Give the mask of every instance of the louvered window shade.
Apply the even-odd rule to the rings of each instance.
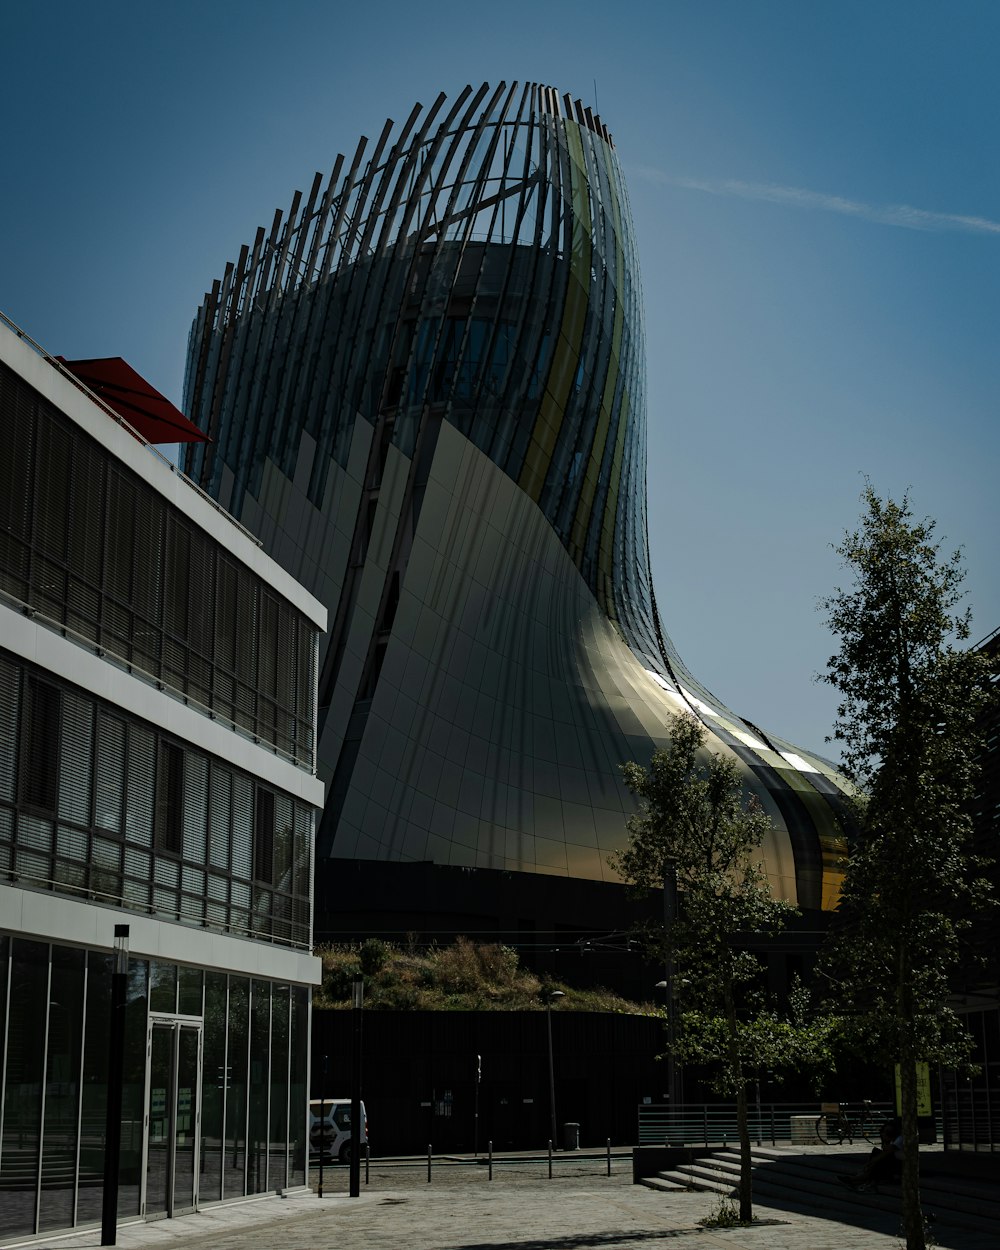
[[[67,691],[63,699],[63,728],[60,749],[59,784],[60,791],[59,806],[60,818],[82,826],[90,825],[93,769],[94,710],[93,702]]]
[[[225,768],[213,762],[210,773],[210,791],[208,860],[210,865],[225,872],[230,870],[230,831],[232,820],[232,774]]]
[[[233,784],[232,837],[232,875],[247,881],[251,878],[253,851],[253,813],[254,787],[250,779],[240,774],[234,774]]]
[[[151,847],[153,839],[155,796],[155,775],[156,743],[153,733],[143,726],[133,723],[129,725],[128,746],[128,768],[126,802],[126,830],[129,841],[143,847]]]
[[[123,721],[102,711],[98,713],[97,732],[97,762],[95,796],[95,823],[102,831],[119,835],[122,831],[123,802],[125,795],[125,725]]]
[[[21,686],[19,669],[12,663],[0,656],[0,802],[14,800],[18,737],[17,728],[19,719]]]
[[[161,494],[34,391],[5,365],[0,364],[0,415],[7,440],[0,462],[0,591],[78,639],[122,658],[137,674],[157,681],[215,712],[250,737],[262,739],[300,764],[313,767],[312,677],[317,631],[248,567],[237,562]],[[310,675],[303,671],[303,646]]]

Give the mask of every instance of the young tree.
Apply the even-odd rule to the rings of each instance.
[[[932,520],[915,520],[906,494],[899,503],[879,498],[869,483],[864,492],[861,525],[836,548],[855,581],[849,589],[838,589],[822,605],[840,645],[823,678],[840,693],[834,739],[842,743],[845,770],[862,792],[855,805],[859,831],[852,842],[828,960],[848,1022],[869,1053],[899,1064],[904,1145],[902,1185],[906,1250],[923,1250],[925,1243],[919,1195],[916,1066],[919,1061],[958,1063],[969,1052],[963,1028],[948,1006],[949,977],[957,962],[962,917],[980,903],[986,888],[968,852],[978,746],[975,720],[989,696],[990,660],[956,645],[969,638],[969,612],[957,612],[964,574],[959,553],[942,556]]]
[[[677,716],[670,725],[671,745],[654,753],[648,771],[633,762],[622,766],[627,785],[640,800],[639,810],[628,819],[628,846],[608,859],[613,869],[634,886],[670,895],[676,880],[679,913],[666,924],[660,945],[677,978],[689,982],[684,993],[689,1005],[667,1047],[673,1060],[706,1064],[714,1070],[713,1089],[736,1100],[741,1157],[740,1220],[752,1220],[751,1147],[748,1114],[749,1076],[761,1067],[799,1066],[824,1051],[823,1029],[806,1023],[805,1009],[798,1020],[785,1020],[769,1008],[757,986],[762,968],[746,944],[753,938],[778,931],[796,910],[788,903],[772,897],[760,859],[760,848],[771,823],[754,798],[746,800],[736,763],[704,750],[705,730],[692,716]]]

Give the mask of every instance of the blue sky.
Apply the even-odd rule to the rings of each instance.
[[[1000,292],[1000,74],[1000,6],[992,0],[829,0],[625,0],[621,3],[377,4],[209,0],[152,3],[54,2],[4,6],[0,21],[0,101],[3,106],[0,307],[48,350],[72,357],[121,354],[171,398],[180,400],[188,326],[203,293],[252,232],[363,134],[469,82],[536,79],[594,103],[613,132],[627,177],[642,266],[648,355],[650,539],[660,614],[691,670],[736,711],[803,746],[820,750],[834,718],[834,694],[813,680],[833,648],[815,601],[843,579],[830,545],[855,523],[865,474],[883,495],[911,488],[916,510],[936,517],[948,547],[963,546],[977,638],[1000,624],[1000,587],[996,569]]]

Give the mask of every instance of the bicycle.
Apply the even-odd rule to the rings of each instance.
[[[839,1103],[821,1103],[821,1112],[815,1124],[815,1132],[817,1140],[824,1145],[833,1144],[842,1145],[846,1137],[848,1144],[853,1144],[853,1134],[851,1121]]]
[[[871,1099],[862,1101],[861,1111],[853,1117],[847,1105],[838,1103],[821,1103],[821,1113],[816,1122],[815,1131],[817,1139],[821,1144],[842,1144],[845,1140],[852,1145],[855,1137],[862,1138],[868,1143],[874,1145],[880,1144],[880,1130],[884,1117],[877,1118],[873,1115]]]
[[[872,1112],[872,1101],[865,1099],[862,1104],[862,1110],[856,1126],[858,1135],[862,1136],[869,1144],[877,1146],[881,1145],[881,1128],[889,1116],[881,1113],[877,1114]]]

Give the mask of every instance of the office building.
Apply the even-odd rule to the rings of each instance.
[[[315,816],[324,796],[315,772],[315,692],[318,639],[327,622],[324,608],[261,550],[258,543],[151,448],[133,427],[146,421],[170,443],[188,435],[183,418],[121,361],[60,363],[7,323],[0,325],[0,410],[5,438],[0,477],[0,1242],[101,1222],[109,1080],[123,1077],[119,1220],[169,1216],[222,1200],[304,1185],[310,993],[320,968],[311,951],[311,870]],[[123,1072],[108,1071],[115,931],[128,946]]]

